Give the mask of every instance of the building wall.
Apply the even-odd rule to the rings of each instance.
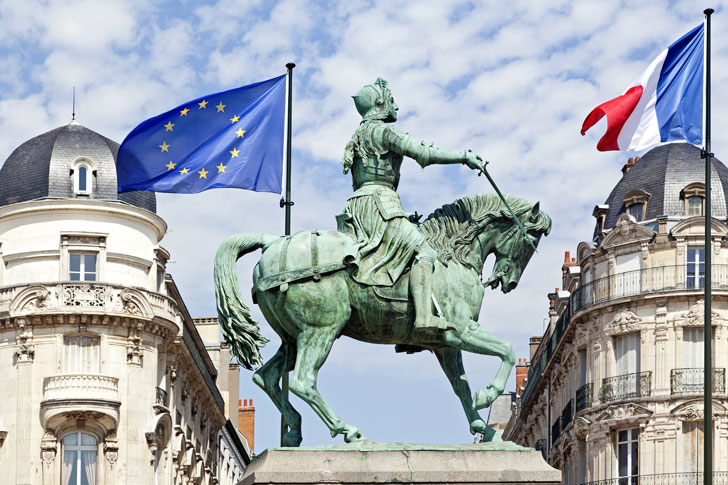
[[[162,219],[149,211],[119,203],[79,199],[32,201],[0,207],[0,396],[0,458],[3,483],[32,484],[56,484],[62,482],[64,453],[70,450],[62,438],[77,431],[96,437],[97,475],[99,484],[144,484],[211,483],[216,479],[220,455],[218,438],[226,422],[225,403],[215,383],[218,374],[172,280],[163,276],[168,253],[158,245],[167,227]],[[97,254],[96,281],[69,281],[69,251]],[[72,345],[98,338],[98,345],[90,355]],[[238,444],[225,445],[242,457],[247,452]],[[70,362],[83,362],[84,368],[69,368]],[[237,477],[246,463],[238,458]]]
[[[564,291],[550,295],[557,318],[531,357],[529,373],[505,432],[506,437],[518,443],[543,449],[549,462],[563,471],[564,483],[581,483],[615,479],[620,476],[618,439],[621,431],[637,429],[637,472],[643,482],[677,483],[691,478],[674,473],[694,473],[703,469],[699,450],[703,433],[699,430],[703,418],[702,365],[688,355],[703,348],[685,343],[688,336],[704,332],[703,289],[690,286],[686,269],[687,248],[702,246],[703,228],[701,217],[665,219],[656,225],[657,232],[624,217],[597,248],[583,242],[578,249],[579,272],[573,277],[564,276]],[[714,262],[712,311],[713,367],[717,373],[713,391],[714,454],[713,470],[725,474],[728,470],[728,399],[725,374],[728,367],[728,272],[724,271],[728,260],[727,225],[714,219],[712,253]],[[634,337],[640,356],[628,370],[641,372],[641,377],[628,377],[618,361],[622,343]],[[639,270],[625,271],[621,263],[634,264],[635,256]],[[579,369],[582,357],[587,367]],[[645,475],[660,475],[649,479]]]

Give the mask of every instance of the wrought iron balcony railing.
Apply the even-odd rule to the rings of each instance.
[[[560,417],[561,421],[561,426],[564,430],[571,422],[573,418],[573,398],[566,405],[563,409]]]
[[[702,394],[704,390],[704,368],[683,368],[681,369],[675,369],[671,370],[671,394]],[[725,393],[725,368],[714,368],[712,372],[712,391],[715,393]]]
[[[622,375],[603,379],[600,400],[603,403],[626,399],[644,397],[651,395],[651,371]]]
[[[556,419],[556,421],[552,424],[551,433],[551,444],[553,445],[559,438],[561,434],[561,428],[560,417]]]
[[[587,482],[581,485],[702,485],[704,482],[704,474],[701,472],[686,472],[682,473],[675,473],[644,475],[637,475]],[[724,471],[714,471],[712,474],[712,481],[713,485],[728,485],[728,472]]]
[[[156,390],[156,404],[166,407],[168,407],[168,394],[164,389],[157,387]]]
[[[593,397],[593,386],[590,382],[578,388],[576,392],[576,406],[575,411],[577,413],[591,406],[592,401]]]
[[[675,265],[648,268],[611,275],[579,286],[570,296],[566,307],[549,333],[545,334],[535,353],[529,370],[527,384],[521,396],[522,405],[528,403],[533,395],[533,391],[539,384],[541,374],[558,346],[570,323],[572,315],[584,308],[623,297],[677,291],[692,291],[699,292],[703,290],[704,279],[689,269],[687,265]],[[728,291],[728,264],[712,264],[712,289],[720,291]],[[3,296],[0,292],[0,303]]]

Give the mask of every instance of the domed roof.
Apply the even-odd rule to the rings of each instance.
[[[648,198],[644,220],[654,219],[659,216],[685,216],[685,203],[680,194],[688,186],[695,183],[704,184],[705,178],[705,161],[701,157],[701,149],[685,143],[673,143],[656,147],[643,155],[624,175],[614,188],[605,202],[609,206],[604,223],[605,230],[615,227],[618,217],[626,211],[624,200],[625,196],[636,191],[643,191]],[[711,215],[716,218],[725,219],[728,213],[726,197],[728,193],[728,169],[717,158],[712,158],[711,177]]]
[[[154,193],[141,191],[117,193],[116,162],[119,144],[75,122],[68,125],[60,127],[26,141],[13,151],[0,170],[0,206],[41,198],[87,198],[101,200],[116,200],[156,212],[156,198]],[[90,165],[93,175],[93,190],[87,195],[76,195],[71,174],[80,158]]]

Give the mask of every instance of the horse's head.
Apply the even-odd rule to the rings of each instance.
[[[495,290],[500,283],[502,292],[506,293],[516,288],[524,269],[535,251],[542,235],[546,235],[550,232],[551,224],[550,218],[540,209],[538,202],[523,214],[518,216],[526,231],[525,235],[512,218],[510,219],[511,225],[498,236],[493,246],[493,252],[497,257],[491,274],[484,284]]]

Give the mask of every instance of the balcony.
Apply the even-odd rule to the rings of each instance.
[[[561,427],[560,418],[557,418],[555,422],[552,424],[551,433],[551,445],[553,446],[554,442],[555,444],[559,438],[561,434]]]
[[[156,397],[155,404],[160,405],[166,407],[168,407],[168,394],[164,389],[157,387],[156,388]]]
[[[603,379],[600,399],[602,403],[649,396],[651,395],[651,371],[622,375]]]
[[[120,398],[117,378],[94,374],[65,374],[46,377],[43,383],[43,399],[41,403],[41,422],[44,428],[52,429],[68,420],[70,416],[77,416],[80,410],[92,415],[98,424],[108,430],[116,429],[119,421]]]
[[[578,388],[576,392],[576,413],[581,411],[590,407],[593,399],[593,386],[590,382]]]
[[[676,473],[645,475],[637,475],[633,476],[607,479],[583,483],[582,485],[702,485],[704,482],[704,474],[701,472],[685,472],[683,473]],[[722,471],[712,472],[712,481],[713,485],[728,485],[728,472]]]
[[[526,387],[521,395],[522,406],[526,405],[534,395],[534,391],[539,385],[541,375],[559,345],[571,322],[571,317],[577,312],[592,305],[608,302],[622,297],[671,292],[703,292],[704,279],[689,273],[686,265],[676,265],[650,268],[615,274],[581,285],[570,295],[568,303],[550,333],[545,334],[533,357]],[[720,291],[728,291],[728,265],[712,264],[712,289]],[[0,291],[0,302],[2,296]]]
[[[44,378],[43,395],[44,401],[55,400],[96,400],[119,401],[118,378],[91,374],[66,374],[64,375],[52,376]]]
[[[704,390],[704,368],[683,368],[681,369],[675,369],[671,370],[671,395],[690,394],[702,394]],[[713,393],[725,393],[725,368],[713,368],[712,389]]]
[[[573,418],[573,400],[572,398],[563,409],[560,417],[561,421],[561,426],[564,430],[571,422]]]

